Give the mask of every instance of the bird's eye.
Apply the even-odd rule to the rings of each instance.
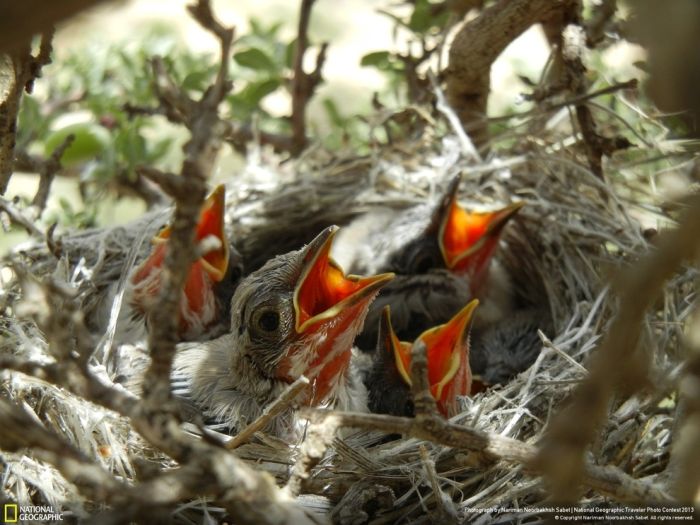
[[[417,253],[413,259],[411,266],[411,273],[416,274],[423,274],[428,272],[432,269],[438,267],[436,259],[434,255],[428,251],[422,251]]]
[[[266,332],[274,332],[278,329],[280,322],[279,314],[275,311],[271,310],[265,310],[258,315],[256,321],[257,327]]]

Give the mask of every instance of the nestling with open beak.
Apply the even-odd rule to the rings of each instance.
[[[354,338],[362,327],[369,306],[381,288],[394,276],[390,273],[366,277],[345,275],[330,257],[330,250],[337,227],[328,227],[303,249],[273,258],[241,282],[232,299],[230,332],[217,339],[205,343],[180,345],[175,365],[175,376],[180,380],[180,389],[175,392],[190,398],[206,417],[220,423],[229,432],[236,432],[258,417],[266,406],[277,398],[284,388],[303,374],[311,380],[311,387],[299,402],[309,405],[331,405],[343,408],[361,409],[366,393],[362,384],[351,372],[351,355]],[[292,429],[293,413],[289,411],[273,421],[267,430],[277,435],[284,435]]]
[[[220,334],[227,326],[230,299],[242,273],[242,265],[240,257],[227,238],[224,225],[225,201],[225,188],[220,184],[207,198],[203,205],[195,233],[196,246],[200,247],[204,243],[202,254],[190,267],[181,295],[178,316],[178,335],[181,340],[188,341],[214,337]],[[134,343],[146,339],[148,311],[157,305],[170,232],[170,226],[163,226],[153,239],[150,253],[128,274],[123,303],[117,321],[116,343]],[[116,282],[105,295],[101,309],[102,325],[107,325],[117,286]]]
[[[367,247],[358,247],[355,265],[364,272],[394,271],[399,277],[383,289],[379,299],[371,308],[365,330],[358,340],[358,346],[364,350],[373,349],[382,306],[389,304],[395,311],[393,321],[399,338],[413,339],[426,328],[445,322],[472,298],[478,298],[481,304],[474,326],[481,329],[502,319],[513,307],[512,283],[505,269],[493,258],[507,222],[522,208],[523,203],[515,203],[493,212],[467,212],[458,204],[457,195],[460,178],[456,177],[450,183],[446,191],[437,202],[409,209],[374,231],[369,237]]]
[[[439,410],[446,417],[451,417],[458,412],[457,397],[469,395],[471,390],[472,378],[469,362],[470,341],[469,335],[475,309],[479,304],[478,300],[473,300],[446,323],[424,331],[414,342],[422,341],[426,345],[429,384]],[[414,411],[410,388],[411,384],[410,369],[412,343],[400,341],[392,327],[390,307],[383,308],[377,345],[371,366],[365,373],[364,379],[368,392],[368,407],[372,412],[403,416],[412,416]]]

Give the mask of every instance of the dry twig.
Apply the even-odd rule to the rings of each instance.
[[[303,61],[308,45],[308,27],[312,8],[315,0],[302,0],[301,4],[294,64],[294,76],[292,84],[292,112],[291,116],[292,132],[292,147],[291,152],[295,155],[300,154],[307,145],[306,129],[306,108],[317,86],[322,80],[321,71],[326,58],[327,44],[322,44],[317,56],[314,70],[310,73],[304,72]]]

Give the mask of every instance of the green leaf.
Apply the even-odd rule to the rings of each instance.
[[[389,64],[391,55],[389,51],[377,51],[364,55],[361,59],[360,66],[371,66],[383,69]]]
[[[250,48],[248,49],[234,54],[233,59],[240,65],[255,70],[264,70],[276,73],[278,68],[272,59],[265,52],[258,48]]]
[[[331,122],[335,127],[339,128],[343,128],[348,120],[340,112],[336,103],[333,99],[325,98],[322,103],[326,111],[328,117]]]
[[[110,133],[103,127],[93,123],[79,123],[70,125],[64,127],[51,133],[47,138],[44,144],[45,155],[50,156],[56,148],[62,144],[68,135],[72,134],[76,137],[73,142],[66,150],[61,159],[64,166],[68,166],[78,164],[93,159],[99,155],[109,146],[111,139]]]
[[[192,90],[199,91],[203,90],[206,86],[207,82],[210,78],[210,75],[208,71],[195,71],[186,75],[182,82],[182,87],[188,90]]]
[[[285,52],[285,59],[284,61],[287,68],[293,68],[298,38],[294,38],[286,47]]]
[[[280,79],[272,78],[261,81],[249,83],[243,90],[235,95],[235,99],[250,108],[257,108],[262,99],[276,90],[281,84]]]
[[[417,0],[409,22],[409,28],[416,32],[421,33],[427,31],[431,26],[433,21],[431,15],[430,3],[426,0]]]

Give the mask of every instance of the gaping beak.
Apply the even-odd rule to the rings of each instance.
[[[224,221],[225,211],[225,185],[218,185],[207,198],[203,204],[195,234],[195,240],[198,244],[210,235],[218,240],[217,247],[206,252],[198,261],[209,276],[213,282],[221,282],[227,270],[229,262],[229,246],[226,240]],[[157,246],[166,244],[171,234],[171,226],[166,226],[152,239],[152,243]],[[155,248],[152,256],[156,252]]]
[[[469,335],[474,312],[479,303],[475,298],[445,324],[432,328],[422,333],[415,341],[424,341],[426,346],[428,366],[428,377],[432,393],[442,414],[449,417],[454,414],[456,407],[456,396],[469,395],[471,387],[471,373],[469,365]],[[410,377],[411,347],[409,343],[399,342],[391,327],[388,309],[384,309],[381,328],[390,334],[385,336],[385,345],[389,345],[394,354],[396,366],[404,381],[410,386],[412,382]]]
[[[332,241],[339,227],[331,226],[318,235],[306,248],[302,272],[294,292],[295,326],[297,333],[303,333],[319,323],[337,316],[340,313],[352,307],[371,302],[381,287],[394,277],[393,272],[367,277],[361,277],[353,275],[346,275],[330,256]]]
[[[312,406],[334,395],[336,385],[342,384],[339,378],[348,370],[354,338],[361,329],[370,304],[384,284],[393,278],[394,274],[389,273],[368,277],[346,275],[330,257],[332,241],[338,227],[331,226],[318,235],[302,252],[302,270],[293,293],[296,333],[304,342],[285,357],[278,366],[278,376],[288,379],[295,379],[301,372],[314,382],[313,393],[307,401]],[[295,369],[294,362],[306,362],[304,370]],[[302,359],[296,357],[299,352],[306,352]]]
[[[496,211],[483,213],[469,212],[461,208],[455,194],[446,210],[440,227],[438,240],[441,252],[446,266],[453,271],[475,273],[487,264],[495,249],[503,229],[510,219],[524,206],[524,202],[517,202]]]
[[[196,232],[196,241],[201,241],[211,235],[219,241],[218,247],[205,253],[201,259],[202,265],[214,282],[221,282],[228,268],[230,255],[229,244],[226,240],[224,221],[225,211],[225,185],[218,185],[207,198],[201,210]]]
[[[228,270],[230,253],[224,225],[225,205],[225,187],[219,184],[206,199],[201,209],[194,240],[198,243],[211,236],[217,240],[216,246],[201,256],[190,268],[183,290],[187,302],[180,305],[180,335],[186,335],[192,327],[192,315],[199,319],[193,324],[205,326],[214,319],[202,318],[215,315],[212,308],[213,284],[221,281]],[[167,249],[167,243],[171,234],[171,226],[166,226],[152,239],[153,249],[150,255],[136,270],[131,279],[135,289],[134,302],[144,310],[147,300],[154,300],[160,289],[160,277]]]
[[[412,381],[410,375],[411,353],[411,343],[405,342],[401,342],[398,338],[392,326],[391,319],[390,306],[386,305],[382,311],[379,331],[380,345],[392,354],[394,363],[399,374],[408,386],[412,386]]]

